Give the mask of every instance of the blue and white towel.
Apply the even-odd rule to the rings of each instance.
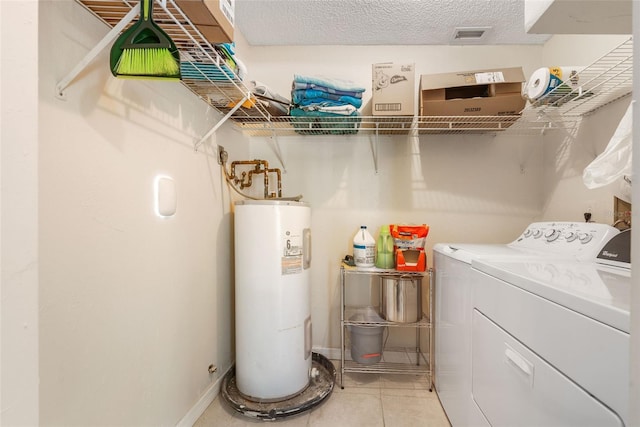
[[[348,116],[352,115],[357,114],[357,109],[355,106],[347,104],[348,105],[336,106],[327,106],[313,105],[300,107],[301,110],[309,112],[310,111],[318,111],[323,113],[327,113]]]
[[[293,81],[292,90],[308,90],[306,89],[319,90],[328,93],[338,95],[349,96],[357,98],[362,98],[362,92],[340,90],[316,84],[312,83],[305,83]]]
[[[292,91],[292,99],[294,104],[305,105],[309,105],[315,103],[324,103],[328,101],[333,105],[351,104],[358,108],[362,107],[362,99],[349,96],[333,94],[318,90],[306,89],[308,90],[296,90]]]
[[[326,88],[343,91],[359,92],[363,92],[367,89],[358,85],[351,81],[337,78],[330,78],[319,76],[305,76],[296,74],[294,77],[294,83],[304,83],[317,85],[326,87]]]
[[[362,107],[362,94],[366,89],[350,81],[342,79],[294,75],[291,94],[293,103],[290,114],[296,132],[303,134],[333,134],[340,135],[357,133],[361,118],[358,108]]]

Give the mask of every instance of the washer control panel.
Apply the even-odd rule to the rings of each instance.
[[[603,246],[613,237],[619,233],[618,229],[606,224],[578,222],[537,222],[529,225],[519,237],[508,246],[571,257],[577,257],[581,259],[594,259]]]

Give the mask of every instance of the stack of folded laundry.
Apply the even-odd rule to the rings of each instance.
[[[295,75],[292,87],[292,101],[293,107],[290,111],[294,127],[298,133],[323,134],[349,134],[357,132],[360,121],[360,114],[358,110],[362,105],[362,95],[365,89],[347,80],[309,76]]]

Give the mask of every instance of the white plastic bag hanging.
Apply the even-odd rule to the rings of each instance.
[[[630,176],[632,171],[632,102],[627,110],[605,150],[584,169],[583,176],[583,181],[587,188],[592,189],[604,186],[611,183],[625,175]]]

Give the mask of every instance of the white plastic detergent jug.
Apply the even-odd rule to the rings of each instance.
[[[353,240],[353,254],[356,267],[373,267],[375,260],[375,249],[376,245],[373,237],[367,230],[367,226],[361,226],[359,231],[356,234]]]

